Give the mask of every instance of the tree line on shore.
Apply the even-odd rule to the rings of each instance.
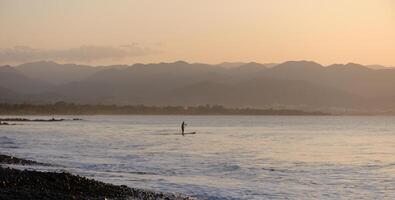
[[[86,105],[62,102],[59,102],[51,104],[20,104],[0,103],[0,115],[41,115],[39,114],[47,115],[80,115],[111,114],[119,114],[164,115],[170,114],[179,115],[327,115],[327,113],[287,109],[267,109],[245,108],[229,108],[219,105],[182,106],[158,106],[136,105],[90,105],[86,104]]]

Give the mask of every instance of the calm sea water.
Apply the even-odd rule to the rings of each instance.
[[[318,116],[82,116],[78,116],[86,120],[49,123],[25,122],[21,125],[0,127],[0,152],[47,163],[60,164],[49,170],[65,170],[106,182],[169,192],[177,192],[205,199],[395,199],[395,117],[348,117]],[[187,131],[197,131],[196,135],[180,136],[180,124],[184,119],[188,124]],[[74,116],[64,116],[69,119]]]

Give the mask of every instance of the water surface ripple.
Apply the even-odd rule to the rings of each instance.
[[[170,192],[179,192],[205,199],[395,199],[395,121],[395,117],[293,116],[83,116],[84,121],[67,121],[52,123],[33,123],[25,122],[21,125],[0,127],[0,152],[42,162],[57,164],[60,166],[52,170],[65,170],[107,182]],[[183,120],[189,124],[186,131],[197,131],[196,135],[179,136],[179,126]],[[63,118],[73,118],[73,116],[63,116]]]

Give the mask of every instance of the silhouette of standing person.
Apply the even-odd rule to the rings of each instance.
[[[182,136],[183,135],[184,137],[184,131],[185,127],[187,124],[183,121],[181,125]]]

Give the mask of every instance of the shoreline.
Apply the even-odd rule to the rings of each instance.
[[[61,102],[50,104],[20,104],[0,103],[0,115],[17,115],[21,114],[28,115],[44,114],[49,115],[92,115],[100,114],[102,115],[111,114],[151,115],[329,115],[331,114],[317,110],[308,110],[292,108],[232,108],[219,105],[176,106],[131,105],[116,105],[98,104],[94,105],[86,104],[78,104]]]
[[[78,118],[69,119],[59,118],[57,119],[53,117],[49,119],[34,119],[22,118],[18,117],[20,118],[0,118],[0,124],[9,125],[11,125],[6,123],[9,122],[54,122],[71,121],[82,121],[82,119]]]
[[[44,172],[28,170],[21,170],[12,168],[4,165],[43,165],[50,166],[50,164],[42,163],[30,160],[23,159],[5,155],[0,153],[0,199],[15,199],[19,200],[26,199],[42,199],[46,200],[55,199],[65,199],[102,200],[106,199],[121,200],[176,200],[196,200],[196,198],[189,197],[179,194],[168,193],[129,187],[124,185],[115,185],[98,181],[81,176],[72,174],[67,172]]]

